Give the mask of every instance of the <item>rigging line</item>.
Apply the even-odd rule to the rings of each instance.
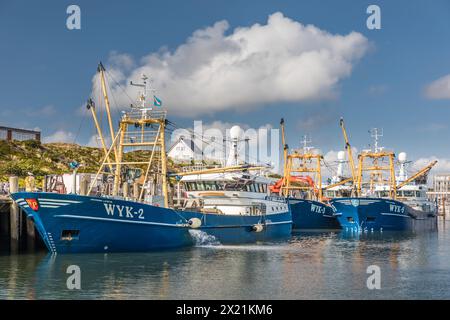
[[[121,86],[119,82],[115,80],[115,79],[112,75],[108,70],[105,70],[109,77],[111,77],[111,78],[115,83],[124,93],[128,98],[132,104],[135,102],[127,93],[125,89]]]
[[[325,166],[331,173],[336,174],[337,174],[337,169],[334,168],[330,165],[324,160],[322,161]]]
[[[116,117],[117,115],[120,119],[120,110],[121,112],[119,105],[118,105],[113,91],[109,85],[109,83],[105,78],[105,81],[109,94],[112,98],[113,102],[113,106],[115,113],[116,111]]]
[[[187,131],[191,133],[194,137],[196,137],[204,143],[208,145],[214,144],[221,145],[216,141],[209,141],[204,139],[205,136],[201,136],[196,133],[195,132],[195,131],[189,128],[182,128],[178,126],[174,123],[172,121],[168,120],[168,123],[174,127],[175,128],[174,130],[178,129],[182,129]],[[232,140],[223,139],[226,141],[231,142]]]
[[[86,118],[87,110],[87,108],[84,108],[82,119],[80,122],[80,124],[78,128],[77,132],[73,140],[73,144],[75,144],[78,138],[81,131],[81,129],[83,125]]]
[[[223,145],[216,141],[210,141],[204,140],[202,136],[200,136],[191,129],[187,128],[182,128],[177,126],[176,124],[169,120],[167,120],[170,125],[177,129],[182,129],[186,130],[191,133],[194,137],[195,138],[196,137],[204,143],[208,145],[215,145],[218,147],[223,148]],[[261,161],[257,158],[253,157],[249,154],[247,155],[250,161],[253,160],[257,163],[268,164]],[[230,142],[231,141],[227,140],[224,141]]]

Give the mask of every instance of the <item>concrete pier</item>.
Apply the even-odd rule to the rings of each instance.
[[[20,209],[20,207],[7,195],[0,195],[0,247],[3,250],[10,250],[11,253],[16,253],[25,249],[33,251],[34,250],[42,247],[42,243],[38,239],[34,223],[31,219],[27,218],[26,213]],[[19,191],[18,182],[18,177],[13,176],[9,180],[11,193]]]

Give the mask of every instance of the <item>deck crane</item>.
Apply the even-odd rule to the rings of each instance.
[[[350,168],[352,176],[353,183],[355,186],[356,180],[356,170],[352,153],[352,149],[350,144],[349,141],[345,127],[344,120],[342,116],[340,119],[340,127],[341,127],[345,143],[345,148],[348,154],[349,161],[350,165]]]
[[[420,170],[412,176],[399,184],[398,184],[396,188],[397,190],[409,183],[421,176],[422,176],[428,173],[437,162],[437,160],[435,160],[425,167]]]
[[[286,144],[285,133],[284,119],[283,117],[280,121],[280,125],[281,129],[282,137],[283,155],[283,174],[286,170],[286,166],[288,153],[288,145]]]

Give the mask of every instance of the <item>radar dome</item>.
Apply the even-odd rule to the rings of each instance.
[[[231,139],[238,139],[240,137],[241,129],[240,127],[236,125],[237,126],[233,126],[230,130],[230,135]]]
[[[406,162],[407,158],[407,154],[405,152],[401,152],[400,154],[399,152],[398,159],[401,163],[402,163]]]
[[[344,160],[345,160],[345,152],[343,151],[339,151],[337,155],[337,159],[341,161]]]

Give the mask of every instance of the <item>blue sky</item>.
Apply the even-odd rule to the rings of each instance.
[[[426,95],[426,88],[435,81],[450,74],[450,1],[423,1],[229,1],[196,0],[182,1],[88,1],[16,1],[0,0],[0,125],[30,128],[39,127],[47,137],[58,131],[67,133],[69,138],[85,144],[93,133],[91,120],[86,118],[78,134],[82,117],[80,107],[91,93],[92,81],[98,61],[111,61],[112,52],[132,58],[134,71],[144,64],[142,59],[152,53],[161,52],[161,48],[172,53],[197,30],[213,26],[218,21],[226,20],[229,26],[224,36],[232,35],[237,27],[250,27],[257,23],[265,25],[270,14],[281,12],[286,19],[306,25],[311,25],[334,36],[357,32],[367,40],[365,52],[357,59],[350,59],[351,71],[347,74],[338,73],[338,79],[331,89],[333,97],[323,99],[315,95],[313,99],[293,98],[289,101],[271,97],[245,109],[234,105],[228,109],[226,100],[214,111],[187,117],[190,108],[181,104],[172,110],[167,106],[172,120],[181,126],[192,126],[192,121],[200,119],[207,123],[217,121],[246,124],[255,128],[269,124],[277,128],[280,117],[287,119],[287,138],[290,145],[296,147],[304,133],[311,135],[314,145],[325,151],[341,149],[343,144],[338,122],[340,116],[344,116],[353,146],[360,148],[371,142],[367,130],[373,127],[383,127],[382,145],[399,151],[406,151],[413,159],[437,157],[445,164],[450,155],[448,146],[450,106],[449,92]],[[66,7],[75,3],[81,7],[81,30],[67,30],[66,25]],[[372,3],[381,7],[381,30],[369,30],[366,26],[366,9]],[[235,86],[222,89],[230,95],[239,95]],[[165,92],[160,98],[164,101],[172,101]],[[444,83],[435,90],[450,90]]]

